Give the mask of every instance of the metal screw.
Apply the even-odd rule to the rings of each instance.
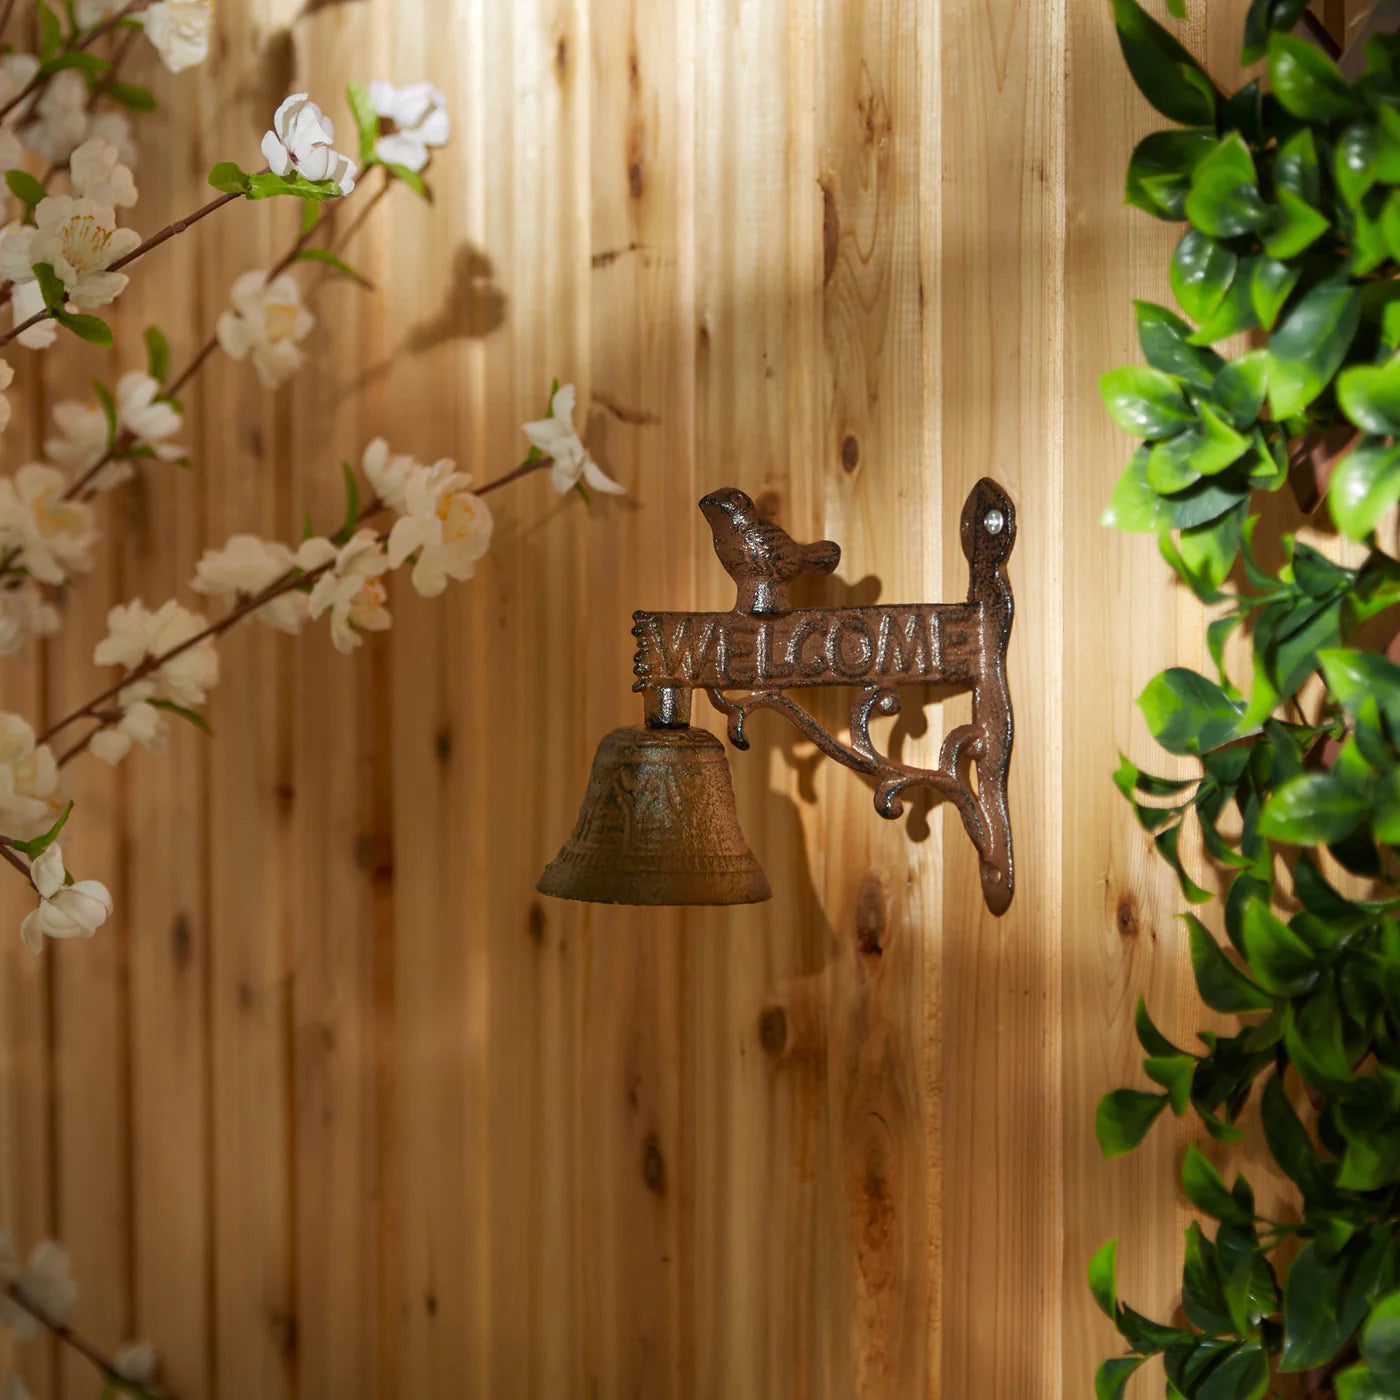
[[[984,517],[984,525],[989,534],[996,535],[1002,531],[1006,523],[1004,513],[998,509],[991,509]]]

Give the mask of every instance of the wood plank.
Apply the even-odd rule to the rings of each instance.
[[[975,858],[962,832],[945,827],[944,961],[943,1386],[949,1393],[997,1396],[1053,1394],[1060,1373],[1061,1293],[1043,1281],[1059,1275],[1061,1176],[1060,980],[1063,887],[1055,838],[1037,824],[1062,801],[1063,761],[1059,667],[1062,642],[1062,443],[1063,69],[1065,6],[989,1],[944,7],[941,42],[943,458],[944,519],[954,520],[973,481],[990,473],[1008,490],[1019,512],[1018,540],[1010,571],[1017,591],[1017,616],[1008,665],[1018,727],[1010,799],[1018,835],[1016,900],[1007,916],[995,921],[982,908]],[[965,565],[947,551],[944,589],[962,585]]]
[[[254,623],[235,628],[220,644],[223,672],[209,712],[218,739],[208,748],[208,887],[213,1337],[215,1394],[254,1394],[276,1400],[294,1393],[296,1348],[291,1113],[291,855],[297,806],[291,749],[294,699],[290,684],[294,642]],[[238,532],[294,542],[287,400],[262,388],[251,366],[216,352],[203,367],[190,398],[202,429],[205,541],[216,549]],[[199,245],[199,335],[174,349],[178,373],[228,304],[232,279],[253,267],[269,268],[283,255],[296,229],[292,210],[274,203],[210,223]],[[259,44],[229,45],[222,81],[201,93],[201,121],[210,158],[248,158],[251,132],[269,119],[273,97],[263,76],[268,54]],[[233,0],[219,9],[219,22],[235,34],[274,30],[287,11],[275,1]],[[211,613],[228,606],[220,600],[210,602]]]

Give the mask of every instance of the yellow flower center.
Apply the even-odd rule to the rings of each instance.
[[[104,268],[106,264],[105,251],[111,236],[111,230],[106,229],[93,215],[80,215],[67,219],[60,240],[65,260],[79,273]]]
[[[476,501],[470,492],[461,491],[444,495],[439,501],[436,512],[437,518],[443,523],[445,540],[459,541],[469,536],[476,528],[477,514]]]
[[[274,344],[294,339],[297,326],[299,306],[285,302],[265,303],[264,312],[264,322],[267,339]]]
[[[387,591],[379,579],[367,580],[351,601],[349,609],[349,617],[352,623],[361,625],[381,608],[387,599]]]

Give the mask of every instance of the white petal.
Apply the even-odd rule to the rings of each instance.
[[[32,864],[30,873],[35,886],[43,899],[49,899],[58,891],[64,887],[65,868],[60,846],[56,843],[49,846]]]
[[[598,491],[608,494],[626,494],[626,488],[607,476],[590,457],[585,457],[583,469],[583,478],[587,485]]]
[[[262,139],[261,151],[272,173],[283,178],[292,167],[288,151],[274,131],[267,131]]]
[[[40,911],[36,909],[26,916],[22,922],[20,930],[22,940],[27,949],[36,956],[41,953],[43,944],[43,935],[39,917]]]

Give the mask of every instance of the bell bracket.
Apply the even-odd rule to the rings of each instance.
[[[831,573],[840,561],[840,547],[829,541],[800,545],[775,524],[761,519],[750,498],[733,488],[705,496],[700,507],[713,528],[716,553],[738,587],[737,607],[726,613],[637,611],[632,630],[637,642],[634,690],[644,695],[647,724],[656,729],[688,726],[692,691],[701,690],[727,719],[729,740],[738,749],[747,749],[746,722],[751,713],[765,708],[783,715],[824,754],[875,780],[876,812],[890,820],[901,815],[905,790],[925,786],[953,804],[978,853],[984,899],[994,915],[1006,912],[1014,892],[1014,869],[1007,780],[1015,730],[1005,664],[1015,605],[1006,567],[1017,534],[1014,506],[1001,486],[985,477],[971,490],[961,516],[961,543],[971,571],[967,602],[795,610],[788,605],[787,584],[800,573]],[[947,734],[935,769],[906,765],[879,751],[870,736],[871,719],[900,712],[899,688],[910,684],[970,688],[973,719]],[[849,743],[832,736],[788,690],[835,685],[858,688],[851,710]]]

